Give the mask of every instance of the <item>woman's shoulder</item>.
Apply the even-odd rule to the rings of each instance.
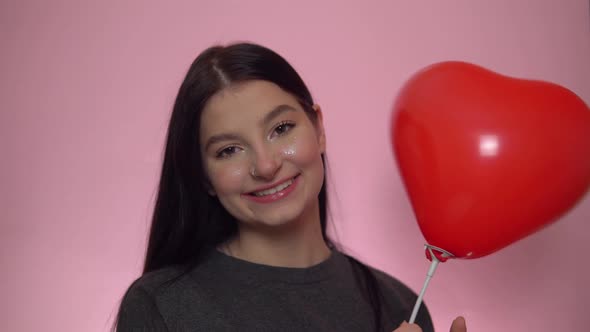
[[[352,257],[348,256],[354,265],[361,266],[371,275],[376,283],[378,293],[382,296],[378,296],[385,302],[381,304],[387,313],[391,315],[404,317],[402,319],[408,320],[418,297],[416,292],[399,279],[387,273],[382,270],[360,262]],[[433,331],[432,321],[426,305],[422,302],[416,321],[421,327],[423,331]]]
[[[380,286],[385,288],[396,292],[405,300],[412,302],[417,298],[417,294],[408,286],[403,282],[397,278],[377,268],[369,266],[369,268],[379,283]]]
[[[119,309],[118,326],[117,331],[129,331],[142,330],[167,331],[165,317],[169,317],[173,308],[174,303],[183,298],[183,295],[191,285],[191,279],[186,269],[178,266],[170,266],[146,273],[134,280],[127,289],[124,294]]]
[[[394,294],[401,303],[400,303],[407,321],[409,319],[413,308],[417,300],[418,296],[410,287],[398,279],[378,269],[372,267],[370,268],[378,281],[384,293]],[[422,302],[415,322],[419,324],[423,331],[434,331],[433,325],[429,311],[425,303]]]
[[[363,269],[368,272],[374,277],[377,282],[379,287],[386,291],[393,292],[397,293],[405,299],[411,301],[418,297],[415,292],[410,289],[407,285],[398,279],[383,271],[370,265],[366,264],[347,254],[343,255],[348,258],[352,266],[353,270],[358,271],[359,269]]]
[[[173,287],[173,281],[182,275],[182,271],[177,267],[166,267],[146,273],[132,281],[126,290],[122,302],[122,306],[126,307],[130,306],[134,307],[141,306],[145,307],[156,303],[156,297],[167,287]]]
[[[142,290],[150,294],[154,294],[162,287],[167,284],[172,283],[176,279],[181,278],[184,272],[182,268],[178,266],[169,266],[148,272],[139,277],[132,282],[128,290]]]

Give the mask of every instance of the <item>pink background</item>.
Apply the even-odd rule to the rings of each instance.
[[[469,61],[509,75],[552,81],[570,88],[588,103],[590,99],[590,37],[588,0],[412,1],[179,1],[154,4],[138,1],[5,1],[0,2],[0,110],[1,183],[0,190],[0,331],[104,331],[108,327],[125,288],[139,275],[168,117],[177,88],[195,54],[214,43],[241,40],[257,41],[280,52],[300,71],[325,113],[333,189],[333,211],[339,239],[353,254],[403,280],[415,290],[420,289],[428,264],[422,252],[423,241],[396,170],[388,139],[390,107],[399,88],[411,74],[430,63],[452,59]],[[470,331],[583,331],[590,325],[590,289],[587,285],[590,202],[588,196],[560,222],[492,256],[472,261],[452,261],[441,266],[426,296],[437,330],[445,332],[455,315],[466,315]]]

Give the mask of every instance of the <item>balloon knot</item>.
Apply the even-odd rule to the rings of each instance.
[[[454,258],[454,255],[447,251],[443,249],[427,244],[425,244],[425,250],[426,258],[430,261],[434,260],[433,259],[433,258],[441,262],[445,262],[450,258]]]

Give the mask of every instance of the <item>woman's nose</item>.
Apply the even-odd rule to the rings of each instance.
[[[281,166],[281,161],[278,153],[276,153],[270,149],[265,148],[263,149],[259,149],[256,151],[253,163],[252,163],[250,172],[253,177],[268,180],[270,180],[274,178]]]

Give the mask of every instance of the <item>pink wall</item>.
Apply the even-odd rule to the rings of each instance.
[[[303,75],[325,112],[333,182],[338,196],[333,199],[339,238],[351,252],[419,289],[428,264],[422,252],[423,239],[417,227],[395,167],[388,139],[388,119],[394,96],[407,77],[420,68],[433,62],[452,59],[467,60],[510,75],[548,80],[564,85],[590,102],[590,36],[588,0],[454,1],[331,1],[181,1],[147,5],[145,1],[59,1],[1,1],[0,6],[0,85],[1,207],[0,236],[0,331],[105,331],[123,291],[139,273],[165,129],[172,101],[186,68],[199,51],[213,43],[245,39],[263,43],[285,55]],[[590,207],[588,197],[560,222],[497,254],[479,260],[450,262],[441,266],[426,297],[438,331],[445,331],[456,314],[466,315],[470,331],[583,331],[589,326],[590,289],[587,284]]]

